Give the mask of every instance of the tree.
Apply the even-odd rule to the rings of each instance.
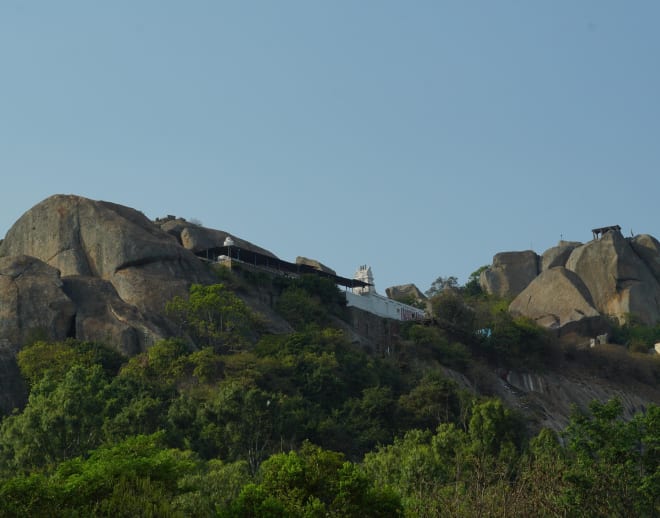
[[[190,336],[198,347],[211,346],[217,351],[234,351],[244,348],[257,323],[257,317],[242,300],[222,284],[205,286],[194,283],[190,288],[188,300],[177,296],[166,305],[166,311],[170,317],[178,323],[181,332]]]
[[[434,512],[440,504],[437,500],[437,490],[448,481],[448,475],[447,466],[439,462],[431,447],[432,432],[412,429],[406,432],[403,437],[397,437],[392,444],[378,447],[375,451],[367,453],[364,458],[363,466],[367,474],[374,480],[377,487],[393,487],[401,496],[407,516],[433,516]]]
[[[218,510],[227,509],[233,500],[238,498],[243,488],[252,481],[246,461],[241,461],[230,463],[225,463],[218,459],[214,459],[206,462],[206,469],[187,474],[178,480],[178,485],[182,492],[173,500],[174,508],[188,518],[204,518],[217,515]]]
[[[440,276],[432,283],[430,288],[424,292],[429,299],[441,293],[447,289],[456,289],[458,286],[458,281],[457,277],[453,276],[444,277]]]
[[[420,428],[434,430],[439,424],[457,421],[461,410],[461,401],[456,383],[446,378],[438,371],[428,371],[417,385],[407,394],[402,395],[399,400],[400,407],[404,414],[405,421],[410,424],[409,428]]]
[[[101,366],[106,373],[113,376],[117,373],[124,359],[122,355],[112,348],[92,342],[82,341],[70,338],[63,341],[52,342],[44,341],[38,341],[24,347],[17,355],[17,360],[22,374],[31,384],[35,384],[48,373],[54,381],[62,379],[71,367],[76,364],[88,367],[97,364]]]
[[[660,511],[660,408],[652,404],[644,414],[639,414],[629,421],[622,420],[623,406],[619,400],[613,399],[606,403],[592,402],[588,412],[575,411],[564,433],[564,438],[567,444],[570,464],[563,477],[570,483],[563,493],[563,498],[569,508],[586,510],[582,516],[593,516],[612,515],[657,516]]]
[[[439,293],[431,299],[432,313],[438,325],[456,339],[467,342],[471,339],[475,330],[476,315],[474,310],[466,304],[460,293],[454,290],[447,290]]]
[[[0,449],[5,465],[19,471],[28,471],[35,468],[53,465],[61,461],[87,453],[101,443],[106,401],[109,384],[100,366],[96,365],[88,368],[75,364],[66,374],[64,378],[57,383],[47,376],[32,388],[26,408],[20,413],[11,415],[4,420],[0,429]]]
[[[501,511],[510,492],[510,486],[517,460],[520,424],[498,400],[487,400],[473,404],[467,430],[457,427],[454,422],[438,424],[434,434],[430,431],[410,430],[401,438],[397,438],[392,445],[383,446],[365,456],[364,464],[367,473],[375,479],[378,487],[391,487],[400,492],[407,514],[414,516],[480,516],[509,514]]]
[[[249,383],[241,383],[235,380],[224,382],[213,394],[212,397],[200,404],[196,416],[196,425],[199,430],[198,447],[207,457],[216,456],[233,461],[241,459],[246,460],[252,473],[255,473],[260,464],[274,449],[278,435],[277,426],[280,422],[278,418],[280,404],[278,395],[266,392]]]
[[[462,289],[465,294],[472,297],[478,296],[483,294],[480,282],[480,277],[482,272],[489,268],[489,265],[485,265],[472,272],[469,277],[468,280]]]
[[[324,325],[328,323],[329,319],[328,313],[319,299],[314,297],[302,288],[293,286],[284,290],[277,301],[275,308],[281,314],[284,319],[296,329],[301,330],[312,324]]]
[[[322,449],[306,442],[298,452],[294,451],[273,455],[261,465],[259,472],[260,483],[245,486],[241,494],[231,507],[228,516],[296,516],[389,517],[402,516],[402,509],[399,497],[392,490],[375,488],[371,479],[356,465],[345,461],[342,454]]]

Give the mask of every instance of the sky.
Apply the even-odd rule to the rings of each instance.
[[[587,242],[592,228],[620,224],[625,235],[647,233],[660,238],[660,29],[660,2],[593,0],[320,1],[86,0],[3,0],[0,4],[0,237],[28,209],[53,194],[71,194],[128,205],[153,218],[172,214],[235,234],[293,262],[298,255],[316,259],[350,278],[361,264],[371,265],[379,293],[389,286],[412,282],[425,291],[438,276],[456,276],[461,284],[498,252],[533,249],[539,254],[562,239]]]

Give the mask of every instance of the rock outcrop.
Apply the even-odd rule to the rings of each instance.
[[[165,300],[169,300],[174,294],[185,294],[190,283],[211,281],[212,277],[192,252],[180,246],[174,238],[159,228],[141,213],[133,209],[116,204],[67,195],[57,195],[46,199],[28,211],[10,228],[0,249],[0,256],[30,255],[58,269],[63,277],[75,275],[101,278],[110,282],[121,299],[143,311],[162,312]]]
[[[155,225],[140,212],[121,205],[74,196],[57,195],[46,199],[25,213],[10,229],[0,247],[0,254],[3,274],[0,280],[0,340],[5,340],[15,349],[20,348],[32,329],[42,329],[50,339],[56,340],[71,336],[81,339],[111,343],[127,354],[134,354],[168,334],[168,324],[163,318],[165,303],[176,295],[185,296],[192,282],[211,283],[215,278],[194,254],[180,245],[175,238]]]
[[[499,253],[494,256],[492,265],[481,273],[480,278],[480,282],[482,289],[488,293],[494,294],[500,297],[509,298],[515,297],[526,288],[529,284],[539,273],[539,257],[534,251],[522,251],[520,252],[505,252]]]
[[[611,231],[604,234],[602,238],[588,243],[573,250],[566,264],[566,268],[576,273],[584,283],[592,296],[595,306],[601,314],[616,316],[622,321],[627,314],[634,314],[647,324],[654,324],[660,317],[660,285],[642,259],[637,255],[628,241],[618,232]]]
[[[579,242],[560,241],[558,245],[547,250],[541,255],[541,272],[559,266],[564,266],[570,255],[575,248],[583,244]]]
[[[558,245],[547,250],[541,256],[539,269],[534,275],[534,252],[508,252],[495,255],[491,266],[481,274],[480,283],[486,292],[502,297],[516,296],[509,308],[512,312],[532,318],[544,326],[578,334],[589,333],[606,328],[609,317],[616,317],[622,323],[631,313],[648,325],[660,321],[660,242],[648,235],[640,235],[627,239],[613,226],[597,238],[584,244],[578,242],[560,241]]]
[[[660,282],[660,242],[652,236],[645,234],[635,236],[630,240],[630,244],[637,255],[641,258],[657,281]]]
[[[298,256],[296,259],[296,264],[304,265],[309,266],[315,269],[332,275],[336,275],[336,271],[314,259],[306,258],[307,257]]]
[[[230,234],[226,231],[206,228],[187,221],[181,218],[168,217],[168,218],[157,219],[155,222],[162,230],[175,237],[180,244],[185,248],[195,253],[214,248],[223,246],[226,238],[231,237],[234,242],[234,246],[239,249],[247,250],[271,257],[277,257],[271,252],[250,242]]]
[[[71,335],[81,340],[96,341],[111,344],[128,357],[145,350],[156,341],[173,335],[174,330],[169,322],[156,313],[142,313],[134,306],[121,299],[111,283],[99,278],[79,276],[64,277],[63,290],[76,306],[76,313]]]
[[[557,329],[571,322],[575,322],[588,318],[597,318],[601,316],[594,306],[592,298],[588,290],[577,274],[560,266],[544,271],[529,284],[513,301],[509,307],[510,312],[517,315],[524,315],[533,319],[545,327]]]
[[[615,398],[621,401],[623,409],[623,417],[628,420],[651,404],[657,404],[660,399],[660,392],[646,385],[641,384],[635,387],[607,384],[597,377],[590,377],[582,373],[571,372],[566,375],[551,372],[546,374],[511,371],[504,376],[501,389],[495,392],[512,407],[518,408],[527,415],[538,419],[538,426],[552,429],[558,432],[565,428],[575,407],[586,412],[593,400],[603,403]]]
[[[404,285],[399,285],[386,288],[386,294],[388,298],[401,302],[409,304],[412,303],[417,303],[426,304],[427,298],[418,288],[415,284],[406,284]]]
[[[62,280],[58,270],[33,257],[20,255],[0,258],[0,341],[11,350],[15,351],[26,341],[42,336],[47,336],[57,340],[71,336],[76,310],[75,303],[64,293]]]

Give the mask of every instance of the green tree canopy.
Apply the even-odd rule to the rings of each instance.
[[[166,305],[166,310],[169,316],[177,322],[182,333],[189,335],[198,347],[212,346],[216,351],[233,351],[243,349],[259,324],[256,316],[242,300],[222,284],[218,284],[206,286],[194,283],[190,288],[189,298],[176,297]]]
[[[299,516],[320,517],[325,516],[348,517],[393,517],[402,515],[402,508],[398,496],[389,489],[375,489],[372,482],[358,466],[344,460],[343,455],[305,443],[299,452],[294,451],[273,455],[261,465],[258,478],[260,483],[246,486],[231,508],[230,516]]]

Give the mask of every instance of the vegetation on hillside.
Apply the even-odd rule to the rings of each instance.
[[[344,314],[342,295],[329,281],[316,277],[280,282],[274,307],[295,329],[290,334],[268,335],[262,322],[229,287],[238,282],[226,276],[221,285],[191,287],[189,297],[173,299],[166,311],[179,324],[180,336],[160,342],[134,358],[123,358],[108,344],[39,341],[25,346],[18,355],[19,366],[31,389],[27,407],[3,418],[0,428],[0,516],[184,516],[188,517],[393,516],[655,516],[660,510],[660,408],[651,406],[630,421],[621,420],[621,404],[615,401],[576,411],[561,437],[545,429],[536,434],[526,429],[523,417],[493,398],[467,393],[444,375],[447,366],[473,377],[481,364],[548,368],[548,362],[572,361],[553,339],[529,321],[510,317],[502,302],[488,298],[473,286],[437,286],[431,300],[433,322],[406,325],[399,347],[388,355],[374,355],[351,343],[333,323]]]

